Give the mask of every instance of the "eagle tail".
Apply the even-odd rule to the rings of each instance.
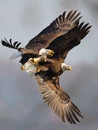
[[[10,60],[12,60],[22,56],[22,52],[16,52],[18,53],[14,53],[10,58]]]

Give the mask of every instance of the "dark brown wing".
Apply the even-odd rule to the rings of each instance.
[[[89,33],[91,27],[88,22],[86,25],[83,21],[82,23],[78,24],[80,23],[77,23],[76,27],[71,30],[66,34],[62,36],[59,37],[52,42],[48,47],[50,49],[54,51],[55,52],[54,57],[60,58],[58,57],[65,59],[65,58],[67,55],[67,54],[69,51],[70,50],[74,47],[80,44],[81,40]]]
[[[57,18],[46,28],[34,38],[26,45],[26,48],[30,49],[34,49],[35,51],[38,50],[38,51],[42,48],[47,48],[50,43],[58,37],[63,35],[64,34],[65,34],[70,30],[75,27],[77,22],[79,21],[81,17],[79,15],[81,14],[76,12],[78,11],[74,10],[76,11],[70,11],[66,16],[66,12],[65,12]]]
[[[63,122],[65,122],[65,118],[69,123],[74,124],[76,124],[76,122],[80,122],[79,119],[79,117],[84,117],[81,114],[81,113],[78,107],[73,103],[72,102],[68,94],[65,92],[63,90],[59,85],[59,78],[52,75],[50,74],[52,73],[41,72],[40,73],[36,75],[36,79],[39,85],[40,91],[42,95],[44,100],[56,114],[60,117]]]

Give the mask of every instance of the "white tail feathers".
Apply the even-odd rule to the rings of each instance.
[[[14,54],[10,57],[10,60],[12,60],[22,56],[22,52],[18,52]]]

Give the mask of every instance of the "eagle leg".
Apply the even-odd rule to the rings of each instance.
[[[40,60],[41,62],[41,56],[37,58],[34,58],[32,59],[32,63],[37,64],[35,65],[39,64]]]
[[[36,68],[36,73],[40,72],[41,71],[40,68]]]
[[[47,57],[45,56],[41,56],[37,58],[33,58],[32,61],[34,64],[38,65],[40,61],[41,63],[41,61],[46,62],[47,61]]]
[[[21,66],[21,70],[26,70],[27,73],[32,76],[32,75],[41,71],[40,67],[38,65],[38,61],[36,61],[34,60],[37,59],[38,60],[38,58],[34,58],[35,59],[31,58],[25,63],[25,64]]]

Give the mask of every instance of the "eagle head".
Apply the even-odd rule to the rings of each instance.
[[[63,72],[66,71],[71,71],[72,69],[73,68],[69,65],[64,64],[66,63],[62,63],[61,66],[61,68]]]
[[[48,49],[43,48],[39,50],[39,55],[44,56],[48,57],[46,56],[48,55],[53,56],[54,53],[55,52],[49,49]]]

